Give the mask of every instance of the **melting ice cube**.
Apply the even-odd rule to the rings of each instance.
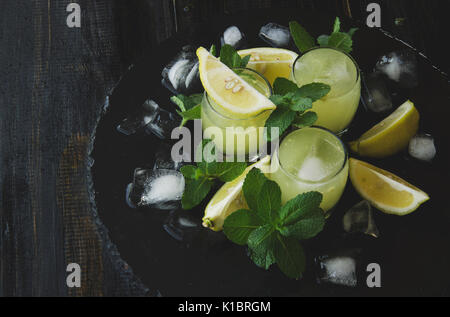
[[[149,123],[155,118],[160,109],[157,103],[150,99],[148,99],[139,109],[130,115],[125,119],[117,126],[117,130],[122,133],[126,135],[131,135],[141,130]]]
[[[408,151],[411,156],[417,159],[425,161],[430,161],[434,158],[436,154],[436,150],[433,137],[428,134],[418,134],[412,138],[409,143]]]
[[[289,28],[275,23],[269,23],[261,27],[259,34],[260,38],[270,45],[274,47],[288,47],[291,37]]]
[[[180,172],[172,170],[159,169],[152,172],[146,182],[145,187],[140,204],[144,206],[151,206],[160,209],[172,209],[178,205],[184,191],[185,183],[184,177]]]
[[[374,220],[371,206],[365,199],[351,208],[344,214],[343,219],[343,227],[345,231],[351,233],[358,232],[370,235],[374,237],[379,237],[379,232]]]
[[[162,70],[162,84],[174,94],[188,94],[201,89],[198,66],[199,66],[198,59],[196,55],[195,50],[192,46],[188,45],[183,47],[181,52],[177,54],[173,60]]]
[[[363,103],[367,109],[373,112],[378,113],[384,112],[392,109],[392,102],[391,97],[387,88],[381,76],[377,73],[372,73],[362,77],[363,81],[362,93],[361,95]]]
[[[392,80],[396,82],[401,86],[407,88],[412,88],[418,86],[418,81],[417,60],[416,56],[413,51],[407,50],[402,50],[404,51],[393,52],[381,57],[376,64],[375,68],[379,71],[383,73]]]
[[[229,26],[224,32],[221,38],[221,43],[223,47],[224,43],[232,46],[236,49],[240,49],[244,47],[245,45],[245,36],[240,30],[237,26]]]
[[[354,258],[346,256],[338,256],[334,257],[327,257],[320,259],[320,269],[322,270],[322,274],[319,278],[319,282],[325,282],[352,287],[355,287],[357,283],[356,270],[356,262]]]
[[[148,206],[154,208],[166,210],[169,209],[173,209],[177,207],[184,191],[185,184],[183,175],[180,172],[172,170],[160,169],[154,171],[152,170],[137,168],[134,173],[133,183],[129,184],[127,187],[127,194],[126,198],[127,202],[131,207],[135,208],[139,206]]]
[[[170,236],[176,240],[181,241],[185,240],[188,235],[196,231],[201,228],[199,221],[190,215],[188,211],[182,210],[183,211],[178,210],[174,210],[170,212],[170,213],[163,226],[164,229]]]
[[[172,131],[180,125],[181,119],[179,116],[171,112],[161,109],[156,115],[151,122],[148,123],[145,127],[145,131],[148,133],[152,133],[161,139],[170,139]]]

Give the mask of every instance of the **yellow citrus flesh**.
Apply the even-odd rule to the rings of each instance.
[[[408,100],[400,106],[389,116],[374,126],[366,132],[357,140],[349,143],[349,146],[352,151],[362,156],[381,158],[392,155],[402,150],[407,146],[409,141],[417,132],[419,123],[419,113],[412,102]]]
[[[292,66],[295,60],[298,56],[298,54],[292,51],[278,48],[261,47],[237,51],[241,58],[249,54],[251,57],[247,67],[256,71],[265,76],[272,86],[277,77],[289,78],[292,71]]]
[[[209,96],[221,109],[224,113],[236,119],[243,118],[249,118],[255,116],[265,110],[270,110],[276,107],[268,98],[255,89],[219,60],[208,52],[205,48],[201,47],[197,51],[197,55],[199,59],[199,67],[200,79],[206,92]]]
[[[246,176],[251,169],[255,167],[261,169],[261,171],[267,173],[270,167],[270,156],[266,156],[261,160],[247,167],[241,175],[232,181],[224,184],[216,193],[205,208],[205,213],[203,219],[203,226],[207,227],[215,231],[219,231],[223,229],[223,223],[228,216],[235,211],[247,208],[247,205],[243,196],[242,187]]]
[[[386,213],[398,215],[405,215],[410,213],[417,209],[422,203],[429,199],[429,196],[421,190],[395,175],[389,172],[362,161],[356,159],[350,158],[349,163],[350,170],[349,171],[350,178],[353,185],[360,195],[378,209]]]

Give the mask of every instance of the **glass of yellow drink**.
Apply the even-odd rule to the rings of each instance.
[[[352,120],[357,110],[359,104],[361,87],[359,67],[352,57],[348,54],[335,48],[319,47],[308,50],[302,55],[298,57],[294,63],[291,78],[299,86],[315,82],[320,82],[330,85],[331,89],[328,95],[314,103],[312,109],[318,115],[318,119],[315,124],[327,128],[335,133],[339,133],[345,130]]]
[[[290,132],[281,142],[279,147],[272,156],[272,162],[270,178],[279,184],[282,194],[282,203],[285,203],[299,194],[311,191],[318,191],[324,196],[320,206],[325,212],[330,210],[339,200],[344,190],[348,176],[348,161],[347,152],[343,143],[336,135],[326,129],[319,127],[307,127]]]
[[[256,157],[259,152],[260,146],[266,143],[264,136],[263,130],[266,121],[270,115],[272,110],[265,110],[255,115],[248,117],[241,115],[224,112],[222,107],[218,106],[209,96],[205,91],[203,98],[201,108],[202,127],[205,138],[212,139],[214,142],[217,150],[227,156],[233,157],[237,155],[244,156],[248,159]],[[272,88],[268,81],[256,71],[249,69],[234,69],[239,76],[262,94],[268,98],[272,95]]]

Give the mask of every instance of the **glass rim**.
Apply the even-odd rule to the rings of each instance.
[[[345,55],[352,61],[356,69],[356,79],[351,89],[350,89],[344,93],[337,96],[333,96],[332,98],[337,98],[342,96],[346,94],[351,91],[358,82],[360,78],[360,70],[359,66],[353,57],[348,53],[340,49],[334,47],[326,46],[316,46],[307,50],[303,53],[298,55],[294,61],[292,65],[292,77],[297,84],[297,80],[295,74],[295,66],[299,59],[308,53],[315,50],[322,49],[331,49],[344,54]]]
[[[207,103],[210,108],[219,116],[228,120],[241,121],[251,120],[257,118],[262,115],[270,111],[272,110],[268,109],[262,111],[257,114],[247,118],[232,118],[216,110],[210,101],[209,96],[205,90],[204,92],[204,96]],[[267,78],[258,72],[252,69],[248,68],[234,68],[234,70],[243,70],[252,72],[261,78],[266,84],[269,89],[269,99],[273,94],[273,90],[271,85]]]
[[[292,178],[297,181],[308,184],[325,184],[333,179],[339,175],[345,167],[348,161],[348,152],[346,147],[343,141],[334,133],[330,130],[326,128],[319,126],[314,126],[301,128],[286,134],[280,142],[276,150],[276,158],[278,162],[279,167],[288,177]],[[284,139],[289,135],[297,131],[301,131],[303,129],[307,129],[309,128],[322,130],[330,134],[339,141],[344,152],[344,160],[342,165],[337,172],[333,174],[328,176],[323,179],[316,181],[305,180],[293,174],[284,168],[281,161],[279,156],[280,148],[282,144]]]

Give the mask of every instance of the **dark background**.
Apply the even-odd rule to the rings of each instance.
[[[0,4],[0,132],[0,296],[43,296],[66,295],[86,296],[113,295],[151,295],[120,257],[115,246],[110,243],[105,229],[98,221],[89,199],[87,175],[89,141],[106,97],[120,77],[134,61],[178,30],[196,31],[202,22],[214,21],[214,15],[229,14],[254,8],[291,7],[296,10],[327,11],[364,22],[367,16],[366,5],[372,1],[330,0],[326,1],[274,0],[150,0],[122,1],[2,0]],[[377,1],[382,6],[382,28],[414,46],[448,74],[449,62],[444,42],[448,36],[446,1],[391,1]],[[82,266],[82,288],[66,288],[66,265],[74,261]],[[71,29],[66,26],[66,5],[71,2],[80,3],[82,10],[82,27]]]

